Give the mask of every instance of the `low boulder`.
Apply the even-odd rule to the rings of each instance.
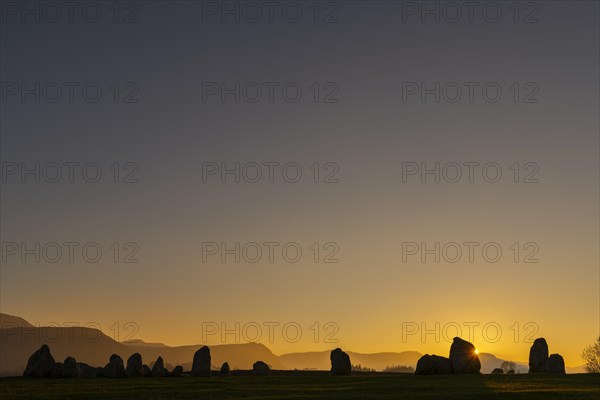
[[[261,361],[258,361],[253,364],[253,374],[259,376],[266,376],[270,375],[270,368],[265,362]]]
[[[182,366],[177,365],[168,375],[170,377],[180,377],[182,376],[184,371]]]
[[[330,352],[331,370],[332,375],[351,375],[351,361],[349,355],[343,351],[339,347]]]
[[[73,357],[68,357],[64,360],[63,367],[63,377],[66,378],[77,378],[79,375],[79,370],[78,365],[76,361]]]
[[[496,368],[490,373],[493,374],[504,374],[504,372],[502,368]]]
[[[64,376],[64,368],[63,363],[57,362],[56,362],[53,367],[52,369],[51,376],[53,378],[63,378]]]
[[[144,363],[142,367],[143,377],[152,377],[152,371],[149,367],[149,366],[145,364]]]
[[[230,368],[228,362],[224,362],[221,367],[220,370],[220,376],[223,377],[229,377],[231,372],[230,373]]]
[[[78,372],[78,377],[81,378],[92,378],[105,376],[103,374],[104,369],[102,368],[94,368],[87,364],[79,362],[78,364],[77,362]]]
[[[566,373],[564,360],[562,356],[559,354],[551,354],[548,359],[548,373],[557,374],[564,374]]]
[[[52,373],[55,363],[55,361],[51,354],[48,346],[44,344],[36,351],[29,357],[26,368],[25,369],[23,375],[27,377],[50,377]]]
[[[416,375],[427,375],[448,374],[452,374],[452,367],[451,363],[449,359],[441,356],[425,354],[418,360],[415,372]]]

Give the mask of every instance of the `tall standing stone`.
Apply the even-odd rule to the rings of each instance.
[[[144,371],[143,367],[142,356],[138,353],[134,353],[128,358],[127,362],[127,366],[125,372],[126,377],[131,378],[144,377]]]
[[[29,377],[50,377],[52,374],[55,365],[55,361],[51,354],[48,346],[44,344],[36,351],[29,357],[28,362],[23,375]]]
[[[481,364],[474,345],[458,337],[455,337],[451,346],[449,358],[452,366],[452,372],[457,374],[468,373],[479,373],[481,368]]]
[[[343,351],[339,347],[330,352],[331,370],[332,375],[351,375],[351,363],[349,355]]]
[[[543,338],[537,338],[534,342],[530,349],[529,358],[529,373],[544,373],[548,372],[548,363],[549,351],[547,341]]]
[[[125,377],[125,371],[123,359],[117,354],[112,354],[110,358],[108,364],[102,369],[101,376],[109,378],[121,378]]]
[[[152,368],[152,376],[155,377],[164,377],[168,375],[168,370],[164,367],[164,363],[162,357],[159,356],[154,364]]]
[[[191,376],[196,377],[209,377],[211,372],[211,359],[210,350],[208,346],[204,346],[194,353],[193,362],[191,373]]]

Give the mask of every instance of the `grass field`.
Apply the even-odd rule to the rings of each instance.
[[[1,400],[16,399],[236,399],[384,399],[454,399],[458,400],[479,399],[600,399],[600,374],[554,375],[530,375],[524,374],[510,375],[432,376],[417,376],[409,374],[399,374],[395,376],[385,375],[371,375],[342,377],[322,376],[275,376],[267,377],[235,376],[227,378],[150,378],[113,380],[107,379],[46,379],[0,378],[0,396]]]

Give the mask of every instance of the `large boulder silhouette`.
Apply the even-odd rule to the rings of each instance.
[[[455,337],[451,346],[449,359],[450,359],[452,367],[452,372],[457,374],[468,373],[479,373],[481,368],[481,364],[478,356],[475,351],[475,346],[469,342],[457,337]]]
[[[543,373],[548,372],[548,359],[549,355],[548,344],[544,338],[537,338],[534,342],[530,349],[529,358],[529,373]]]
[[[64,368],[63,363],[57,362],[56,361],[52,369],[51,376],[53,378],[63,378],[64,374]]]
[[[168,371],[167,370],[164,366],[164,362],[162,358],[162,357],[159,356],[155,362],[152,368],[152,376],[155,377],[164,377],[168,375]]]
[[[563,357],[559,354],[551,354],[548,359],[548,373],[559,374],[564,374],[566,373],[565,369],[565,365]]]
[[[265,362],[261,361],[258,361],[253,364],[253,374],[259,376],[266,376],[270,375],[270,368]]]
[[[134,353],[128,358],[126,367],[125,374],[127,378],[135,378],[144,376],[142,357],[139,353]]]
[[[343,351],[339,347],[330,352],[331,370],[332,375],[351,375],[351,363],[349,355]]]
[[[418,361],[416,366],[415,373],[417,375],[452,374],[452,367],[451,363],[449,359],[441,356],[436,355],[432,355],[426,354],[421,357]]]
[[[194,353],[193,362],[191,373],[191,376],[196,377],[209,377],[211,370],[211,359],[210,350],[208,346],[204,346]]]
[[[23,375],[29,377],[50,377],[52,373],[55,363],[55,361],[51,354],[48,346],[44,344],[36,351],[29,357],[26,368],[25,369]]]
[[[101,376],[109,378],[121,378],[125,377],[125,371],[123,359],[117,354],[112,354],[109,360],[109,363],[102,369]]]
[[[87,364],[79,362],[78,364],[77,362],[78,372],[78,377],[81,378],[89,378],[100,377],[104,376],[104,369],[102,368],[94,368]]]
[[[68,357],[64,360],[63,367],[63,377],[66,378],[77,378],[79,375],[79,370],[78,365],[76,361],[73,357]]]
[[[221,367],[220,370],[220,376],[223,377],[229,377],[230,375],[230,368],[228,362],[224,362]]]

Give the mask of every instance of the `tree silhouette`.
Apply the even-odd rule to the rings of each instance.
[[[511,361],[503,361],[500,367],[504,372],[504,373],[508,373],[509,370],[514,370],[512,371],[517,372],[515,362]]]
[[[581,356],[586,362],[586,366],[585,368],[588,373],[600,373],[600,335],[593,344],[586,347],[583,351]]]
[[[352,371],[363,372],[375,372],[375,370],[367,367],[364,367],[360,364],[356,365],[352,365]]]
[[[414,368],[409,366],[403,365],[399,365],[392,364],[394,365],[388,365],[384,370],[383,368],[383,372],[390,372],[409,373],[414,373]]]

